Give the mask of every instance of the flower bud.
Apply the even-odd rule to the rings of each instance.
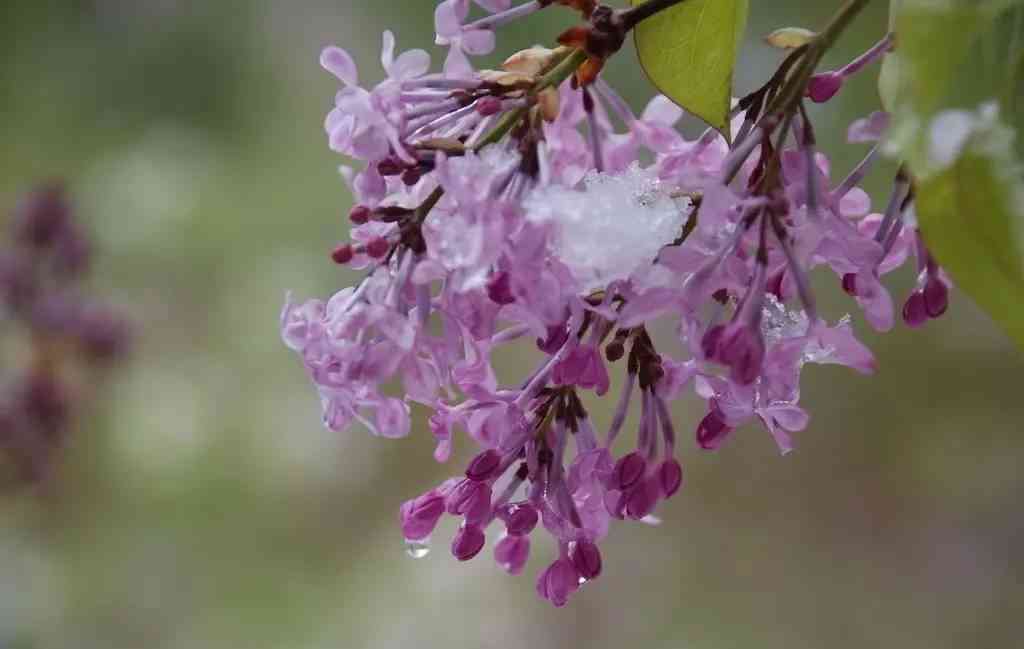
[[[501,462],[501,454],[491,448],[478,454],[470,463],[465,472],[466,477],[473,481],[482,482],[486,481],[495,476],[500,468]]]
[[[547,600],[556,607],[562,607],[567,603],[569,596],[579,588],[579,575],[571,562],[567,559],[558,559],[547,567],[538,577],[536,584],[536,588],[538,595]]]
[[[733,381],[742,385],[750,385],[760,376],[766,351],[763,335],[758,329],[743,327],[738,329],[736,334],[731,340],[728,347],[723,352],[727,357],[730,368],[730,377]]]
[[[623,343],[619,338],[614,339],[605,346],[605,356],[607,361],[613,363],[621,359],[625,353],[625,347]]]
[[[605,508],[609,515],[619,520],[625,519],[625,505],[626,499],[623,493],[616,490],[605,492],[604,501]]]
[[[331,252],[331,257],[334,262],[340,265],[348,264],[354,258],[354,252],[352,246],[348,244],[340,244]]]
[[[48,373],[34,373],[25,380],[18,390],[18,404],[25,416],[25,420],[48,434],[57,433],[63,428],[68,418],[71,398],[63,384],[54,376]]]
[[[646,469],[646,459],[638,452],[634,451],[620,458],[614,466],[610,485],[613,489],[626,490],[634,486],[644,473]]]
[[[384,257],[390,249],[390,243],[385,239],[381,237],[371,239],[365,246],[365,251],[368,256],[377,259]]]
[[[547,328],[547,337],[543,339],[537,339],[537,346],[540,350],[550,354],[555,354],[567,340],[569,335],[568,329],[565,323],[555,325],[549,325]]]
[[[0,250],[0,306],[19,307],[29,302],[36,289],[36,278],[33,272],[31,262],[27,256],[16,251]]]
[[[494,115],[501,111],[502,106],[502,102],[499,98],[491,96],[483,97],[476,102],[476,110],[478,114],[485,117]]]
[[[663,497],[667,499],[673,496],[679,489],[682,483],[682,468],[678,461],[672,458],[663,461],[658,470],[658,476],[660,483]]]
[[[936,275],[932,274],[928,278],[923,290],[923,294],[926,310],[929,317],[933,318],[937,318],[944,314],[948,307],[948,290],[946,284]]]
[[[487,294],[490,299],[497,304],[504,305],[515,302],[515,297],[511,290],[510,278],[507,272],[502,271],[495,274],[491,277],[487,284]]]
[[[907,326],[914,328],[922,326],[926,323],[929,317],[925,295],[923,291],[918,290],[911,293],[904,305],[902,311],[903,320]]]
[[[842,289],[849,295],[855,297],[857,296],[857,284],[856,280],[857,276],[856,273],[845,273],[842,278]]]
[[[602,560],[600,552],[596,544],[588,540],[582,539],[570,544],[569,555],[571,561],[574,567],[581,577],[587,580],[592,580],[596,578],[600,575],[602,568]]]
[[[653,475],[638,482],[627,494],[625,514],[630,518],[638,520],[652,513],[661,495],[661,484],[657,475]]]
[[[415,540],[425,539],[432,533],[440,518],[445,513],[445,504],[444,497],[434,489],[416,498],[405,502],[400,509],[400,521],[403,534],[406,539]]]
[[[459,482],[448,495],[446,501],[447,511],[451,514],[464,516],[468,522],[473,523],[481,521],[490,514],[491,496],[491,488],[485,483],[474,481],[467,478]]]
[[[382,177],[395,176],[399,175],[405,170],[406,166],[402,160],[394,156],[392,156],[382,160],[377,164],[378,172]]]
[[[402,181],[405,185],[410,187],[416,185],[422,177],[424,171],[419,167],[410,167],[403,172],[401,176]]]
[[[720,324],[709,328],[707,330],[702,337],[700,345],[702,353],[706,359],[714,359],[718,353],[717,351],[725,329],[725,325]]]
[[[84,350],[91,360],[99,362],[108,362],[115,359],[124,353],[130,339],[130,327],[127,321],[105,306],[92,304],[87,304],[79,310],[73,325],[73,330]]]
[[[531,504],[527,502],[522,502],[508,505],[500,510],[498,514],[499,518],[505,523],[507,532],[510,536],[524,536],[530,534],[537,524],[539,520],[539,515],[537,509]]]
[[[828,101],[839,91],[842,86],[844,79],[841,75],[835,72],[825,72],[812,76],[808,84],[807,91],[807,96],[816,103],[823,103]]]
[[[500,540],[496,546],[494,553],[495,559],[499,566],[511,575],[517,575],[521,573],[528,559],[530,550],[530,539],[525,536],[517,536],[509,535]]]
[[[349,218],[352,223],[357,225],[361,225],[366,223],[370,220],[371,214],[370,208],[364,205],[356,205],[349,211]]]
[[[75,223],[70,222],[65,225],[54,244],[53,261],[53,268],[56,274],[66,277],[73,277],[86,271],[91,260],[91,244],[88,238]]]
[[[462,526],[454,537],[451,548],[453,556],[460,561],[468,561],[477,555],[481,550],[485,543],[485,537],[484,533],[479,526],[467,523]]]
[[[62,186],[54,185],[42,187],[30,193],[18,207],[14,215],[13,226],[15,237],[26,244],[38,248],[48,247],[57,240],[71,219],[71,209],[66,200]]]
[[[732,430],[724,421],[716,405],[712,403],[712,409],[702,420],[698,426],[696,433],[696,438],[699,446],[704,449],[709,450],[713,450],[717,448]]]

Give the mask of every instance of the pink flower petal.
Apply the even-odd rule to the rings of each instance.
[[[357,67],[351,56],[344,50],[335,46],[329,46],[322,51],[320,58],[320,62],[321,66],[334,75],[347,85],[352,86],[358,85],[358,74]]]

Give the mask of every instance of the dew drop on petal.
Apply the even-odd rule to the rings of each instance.
[[[414,559],[421,559],[426,557],[430,552],[430,543],[429,539],[411,540],[406,538],[405,543],[406,546],[405,551],[408,556]]]

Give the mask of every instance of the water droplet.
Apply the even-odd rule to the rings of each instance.
[[[640,519],[640,522],[644,523],[651,526],[658,526],[662,523],[662,519],[654,515],[647,515]]]
[[[421,559],[427,556],[430,552],[430,543],[429,539],[411,540],[407,538],[405,542],[406,546],[405,551],[407,555],[414,559]]]

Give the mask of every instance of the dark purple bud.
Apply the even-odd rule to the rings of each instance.
[[[842,278],[842,289],[849,295],[855,297],[857,296],[856,283],[856,273],[847,273]]]
[[[905,323],[908,327],[916,328],[924,325],[927,321],[929,317],[924,291],[916,290],[909,296],[904,305],[902,311],[902,316]]]
[[[340,244],[331,252],[331,257],[334,262],[340,265],[348,264],[354,258],[354,252],[352,246],[348,244]]]
[[[527,462],[522,462],[516,471],[515,475],[516,479],[522,481],[526,480],[529,474],[529,466]],[[522,451],[519,456],[522,457]]]
[[[615,338],[605,346],[605,357],[608,362],[614,363],[621,359],[625,353],[625,346],[621,339]]]
[[[29,194],[16,209],[13,221],[14,236],[23,243],[38,248],[44,248],[53,244],[62,233],[71,218],[71,210],[66,200],[63,188],[57,183],[37,189]]]
[[[349,217],[350,220],[353,224],[360,225],[367,223],[371,217],[371,212],[370,208],[364,205],[356,205],[350,210]]]
[[[74,223],[68,223],[58,237],[55,246],[53,258],[53,268],[56,273],[63,276],[76,276],[87,270],[91,259],[91,248],[89,240]]]
[[[596,544],[588,540],[582,539],[570,544],[569,556],[575,569],[581,577],[587,580],[592,580],[597,578],[601,574],[602,566],[602,560],[600,552]]]
[[[87,305],[77,313],[77,320],[74,324],[74,330],[86,354],[94,361],[108,362],[122,355],[127,347],[130,336],[130,328],[128,322],[107,307],[100,305]]]
[[[365,246],[365,253],[372,258],[378,259],[383,257],[390,251],[390,243],[385,239],[380,236],[369,241]]]
[[[511,575],[517,575],[521,573],[528,559],[530,550],[530,538],[523,536],[506,536],[496,545],[494,553],[495,559],[499,566]]]
[[[501,462],[501,455],[497,450],[489,449],[478,454],[470,463],[465,472],[466,477],[473,481],[483,482],[488,480],[495,476],[500,468]]]
[[[552,461],[554,456],[552,451],[548,448],[541,448],[537,453],[537,461],[540,466],[546,466],[550,465]]]
[[[21,306],[28,302],[35,291],[36,279],[32,271],[32,266],[29,259],[24,255],[12,250],[0,250],[0,302],[16,308]]]
[[[488,96],[478,100],[476,104],[476,111],[482,116],[489,116],[498,113],[502,107],[502,102],[498,97]]]
[[[660,466],[658,470],[658,476],[660,483],[663,497],[667,499],[673,496],[679,489],[682,483],[682,468],[679,462],[673,458],[664,461]]]
[[[743,385],[748,385],[754,382],[760,375],[765,353],[765,345],[763,337],[760,331],[751,326],[742,325],[738,323],[730,326],[728,331],[722,334],[719,344],[718,352],[721,361],[730,367],[730,378],[734,381]]]
[[[605,507],[608,513],[613,517],[620,520],[624,519],[625,515],[626,501],[626,496],[623,492],[616,490],[612,490],[605,493],[604,500]]]
[[[712,409],[702,420],[698,426],[696,433],[696,439],[699,446],[704,449],[709,450],[717,449],[732,430],[724,421],[716,405],[712,404]]]
[[[499,516],[506,526],[507,533],[512,536],[524,536],[530,534],[536,526],[539,520],[539,514],[536,508],[531,504],[527,502],[522,502],[508,505],[499,511]]]
[[[638,452],[634,451],[620,458],[616,463],[613,469],[611,481],[611,488],[621,490],[627,490],[637,483],[646,470],[646,459]]]
[[[448,513],[454,515],[461,515],[466,509],[470,500],[474,497],[478,483],[468,479],[462,479],[447,494],[445,498],[445,506]]]
[[[493,275],[487,283],[487,292],[490,299],[497,304],[505,305],[515,302],[515,297],[512,292],[511,287],[510,277],[508,273],[502,271]]]
[[[69,397],[63,385],[52,375],[45,373],[36,373],[27,378],[21,387],[18,399],[19,406],[25,415],[26,421],[30,422],[46,434],[55,434],[63,427],[67,420],[69,412]]]
[[[578,349],[585,351],[586,364],[577,385],[582,388],[594,390],[598,396],[602,396],[607,393],[610,386],[610,378],[600,354],[595,347],[581,345]],[[656,366],[652,366],[660,369],[660,365]]]
[[[407,186],[412,186],[419,182],[423,173],[419,167],[410,167],[402,175],[402,181]]]
[[[843,84],[844,78],[839,74],[835,72],[825,72],[814,75],[810,80],[807,89],[807,96],[816,103],[823,103],[828,101],[839,91]]]
[[[403,173],[406,167],[402,160],[401,160],[393,156],[384,159],[377,163],[378,173],[382,176],[395,176]]]
[[[546,568],[537,578],[536,589],[539,596],[547,600],[556,607],[562,607],[567,603],[568,599],[579,587],[579,576],[571,562],[567,559],[558,559]]]
[[[485,543],[485,537],[484,533],[480,527],[474,524],[464,524],[455,535],[452,543],[451,550],[454,557],[460,561],[468,561],[477,555],[481,550]]]
[[[18,419],[17,414],[11,406],[11,404],[5,403],[0,403],[0,445],[8,440],[10,436],[17,427]]]
[[[491,488],[485,483],[473,481],[467,478],[459,482],[449,494],[446,500],[447,511],[451,514],[464,516],[467,522],[473,523],[482,521],[490,514],[491,498]]]
[[[555,354],[564,344],[568,338],[569,333],[566,323],[561,323],[557,325],[547,327],[547,336],[544,340],[537,339],[537,345],[540,350],[550,354]]]
[[[440,518],[445,513],[445,498],[436,491],[432,490],[416,498],[405,502],[400,509],[400,521],[403,534],[406,539],[413,540],[421,540],[427,538],[433,531]]]
[[[720,324],[712,327],[707,330],[701,340],[701,349],[706,359],[713,359],[717,357],[718,351],[718,347],[725,329],[725,325]]]
[[[34,330],[55,336],[67,335],[74,329],[82,309],[82,300],[80,296],[70,291],[56,291],[42,295],[32,304],[28,317]]]
[[[785,275],[785,270],[780,270],[767,278],[766,291],[777,298],[781,302],[785,302],[786,300],[783,294]]]
[[[945,283],[936,274],[930,274],[928,278],[923,290],[923,295],[927,314],[932,318],[937,318],[944,314],[948,307],[948,289]]]
[[[629,518],[637,520],[641,519],[652,513],[661,495],[661,489],[660,480],[654,475],[639,481],[626,495],[626,514]]]

